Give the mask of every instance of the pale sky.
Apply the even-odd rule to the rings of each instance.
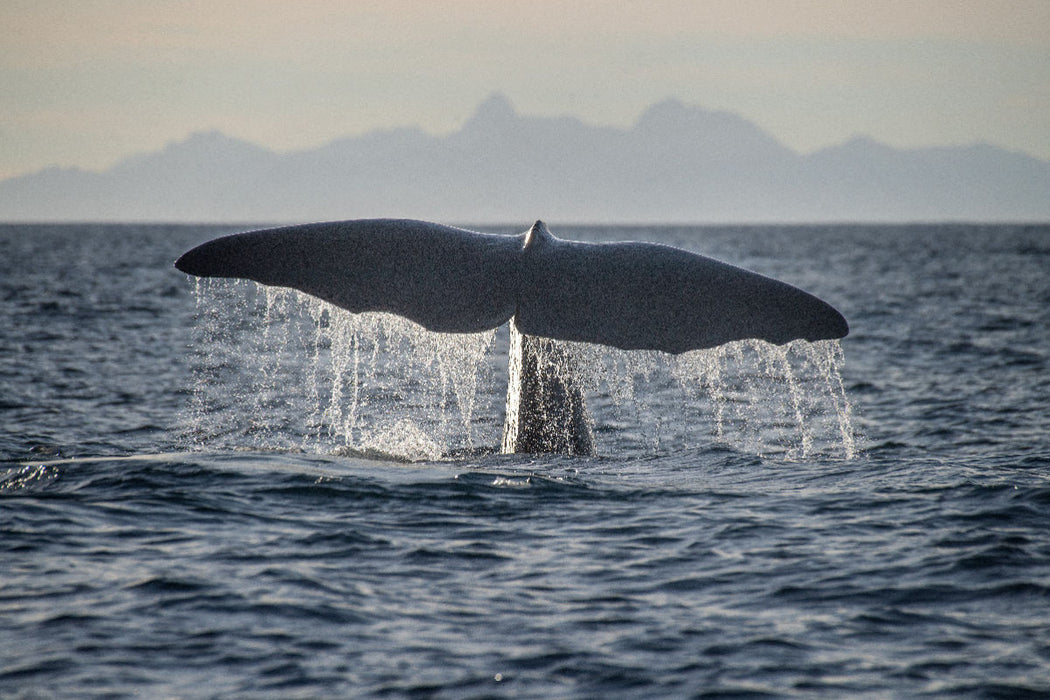
[[[379,128],[415,125],[438,135],[458,129],[487,95],[501,91],[525,115],[573,115],[589,123],[627,127],[652,103],[673,96],[689,104],[740,113],[798,151],[807,152],[864,134],[899,148],[989,142],[1050,160],[1050,0],[724,0],[426,1],[418,0],[255,2],[248,0],[1,0],[0,15],[0,179],[54,165],[101,170],[132,154],[157,150],[196,131],[213,129],[281,151],[300,149]]]

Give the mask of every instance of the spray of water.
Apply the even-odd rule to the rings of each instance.
[[[507,385],[506,334],[434,334],[407,320],[386,314],[352,314],[297,292],[223,280],[197,280],[198,321],[191,351],[195,353],[194,391],[187,422],[190,439],[202,447],[328,451],[388,455],[411,460],[432,459],[474,449],[494,449],[500,442]],[[850,407],[841,378],[842,351],[838,341],[796,342],[781,347],[754,340],[673,356],[653,351],[625,351],[584,343],[558,343],[572,359],[594,420],[598,453],[666,452],[720,442],[736,450],[800,460],[818,455],[856,457]]]

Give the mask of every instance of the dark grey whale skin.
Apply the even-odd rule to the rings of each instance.
[[[235,234],[211,240],[183,254],[174,265],[181,271],[198,276],[248,279],[267,285],[294,288],[353,312],[379,311],[397,314],[436,332],[481,332],[512,320],[522,339],[518,361],[511,357],[511,379],[502,451],[589,453],[594,449],[582,390],[572,378],[569,355],[550,340],[582,341],[627,349],[658,350],[675,354],[745,339],[758,339],[779,345],[798,339],[812,341],[843,338],[849,331],[845,318],[828,303],[789,284],[678,248],[645,242],[587,243],[557,239],[541,220],[518,236],[485,234],[423,221],[398,219],[366,219],[297,225]],[[560,362],[564,371],[547,371]],[[512,412],[518,422],[510,427]]]

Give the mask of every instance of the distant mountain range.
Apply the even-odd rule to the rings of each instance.
[[[216,132],[198,133],[154,153],[132,157],[101,173],[55,167],[0,182],[0,221],[118,221],[283,222],[387,216],[454,222],[530,222],[537,218],[567,222],[1050,221],[1050,162],[985,144],[901,150],[862,137],[809,154],[799,154],[739,115],[689,106],[672,99],[653,105],[628,129],[592,126],[570,117],[542,118],[519,115],[505,98],[496,94],[485,101],[459,131],[438,137],[414,128],[396,128],[337,140],[315,149],[281,154]]]

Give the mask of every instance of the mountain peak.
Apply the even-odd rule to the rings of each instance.
[[[645,131],[653,130],[704,129],[732,130],[737,132],[758,131],[758,127],[748,120],[734,113],[717,110],[710,110],[697,106],[687,104],[676,98],[671,97],[654,104],[644,111],[636,123],[636,128]]]
[[[182,140],[171,142],[166,146],[165,150],[170,152],[177,151],[185,151],[193,153],[214,151],[218,149],[263,152],[267,149],[242,139],[232,137],[218,130],[205,130],[192,133]]]
[[[464,128],[490,125],[502,125],[513,121],[518,118],[517,112],[508,98],[501,93],[494,93],[482,101],[468,121]]]
[[[680,120],[689,116],[690,112],[694,111],[679,99],[674,97],[670,97],[650,105],[642,114],[638,120],[638,124],[654,121],[675,120]]]
[[[675,144],[675,149],[687,144],[686,152],[695,155],[697,149],[703,152],[705,158],[713,157],[722,161],[750,162],[754,160],[767,158],[782,159],[794,157],[794,153],[774,137],[749,120],[735,113],[721,110],[710,110],[683,102],[673,97],[651,105],[637,120],[634,130],[646,138],[665,144]]]
[[[155,168],[170,169],[201,167],[204,164],[224,164],[232,168],[255,167],[274,156],[270,150],[250,142],[229,136],[218,130],[196,131],[180,140],[170,142],[160,151],[133,155],[121,161],[110,170],[111,174],[118,175]]]

